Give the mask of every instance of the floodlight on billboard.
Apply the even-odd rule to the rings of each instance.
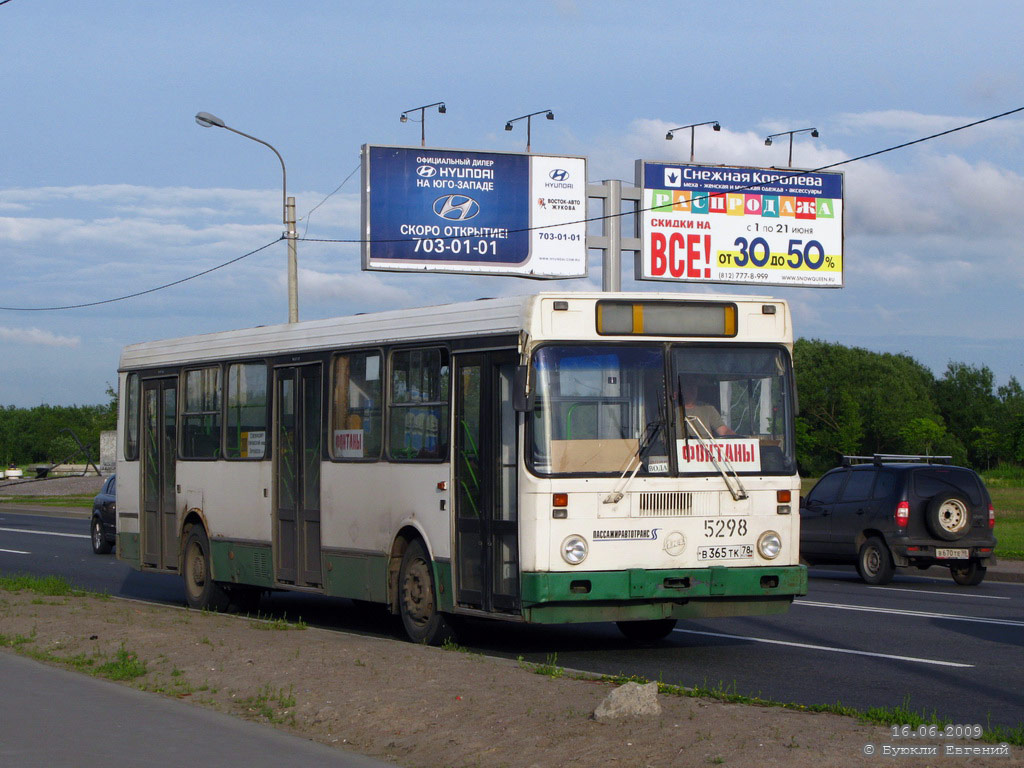
[[[641,236],[643,248],[638,261],[636,279],[648,280],[839,288],[843,287],[843,173],[690,164],[646,162],[637,160],[637,186],[642,188]]]
[[[423,271],[512,275],[535,278],[566,278],[587,276],[586,219],[586,158],[577,157],[364,145],[362,149],[363,270]]]

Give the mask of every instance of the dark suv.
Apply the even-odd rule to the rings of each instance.
[[[936,564],[948,566],[955,583],[972,586],[982,582],[997,543],[993,533],[994,513],[988,491],[975,471],[946,464],[950,457],[931,457],[876,455],[872,457],[844,457],[844,466],[828,471],[801,502],[801,556],[807,563],[855,563],[862,579],[871,585],[891,582],[896,566],[914,566],[923,569]]]

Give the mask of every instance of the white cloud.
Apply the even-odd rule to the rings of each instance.
[[[14,328],[0,325],[0,339],[9,342],[55,347],[78,347],[80,343],[80,337],[62,336],[36,328]]]

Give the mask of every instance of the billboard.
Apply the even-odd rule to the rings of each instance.
[[[839,288],[843,287],[843,174],[778,169],[649,162],[637,161],[637,186],[642,188],[641,219],[642,250],[638,261],[636,279],[647,280]]]
[[[364,145],[362,149],[363,270],[418,271],[514,275],[537,278],[584,277],[587,273],[586,224],[586,158],[526,154]]]

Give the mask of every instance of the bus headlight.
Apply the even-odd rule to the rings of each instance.
[[[782,547],[782,542],[778,533],[770,530],[761,534],[757,542],[757,548],[760,555],[766,559],[774,559],[779,555]]]
[[[571,565],[577,565],[583,562],[586,558],[588,554],[588,547],[585,539],[578,535],[571,535],[562,542],[561,549],[561,555],[564,561]]]

